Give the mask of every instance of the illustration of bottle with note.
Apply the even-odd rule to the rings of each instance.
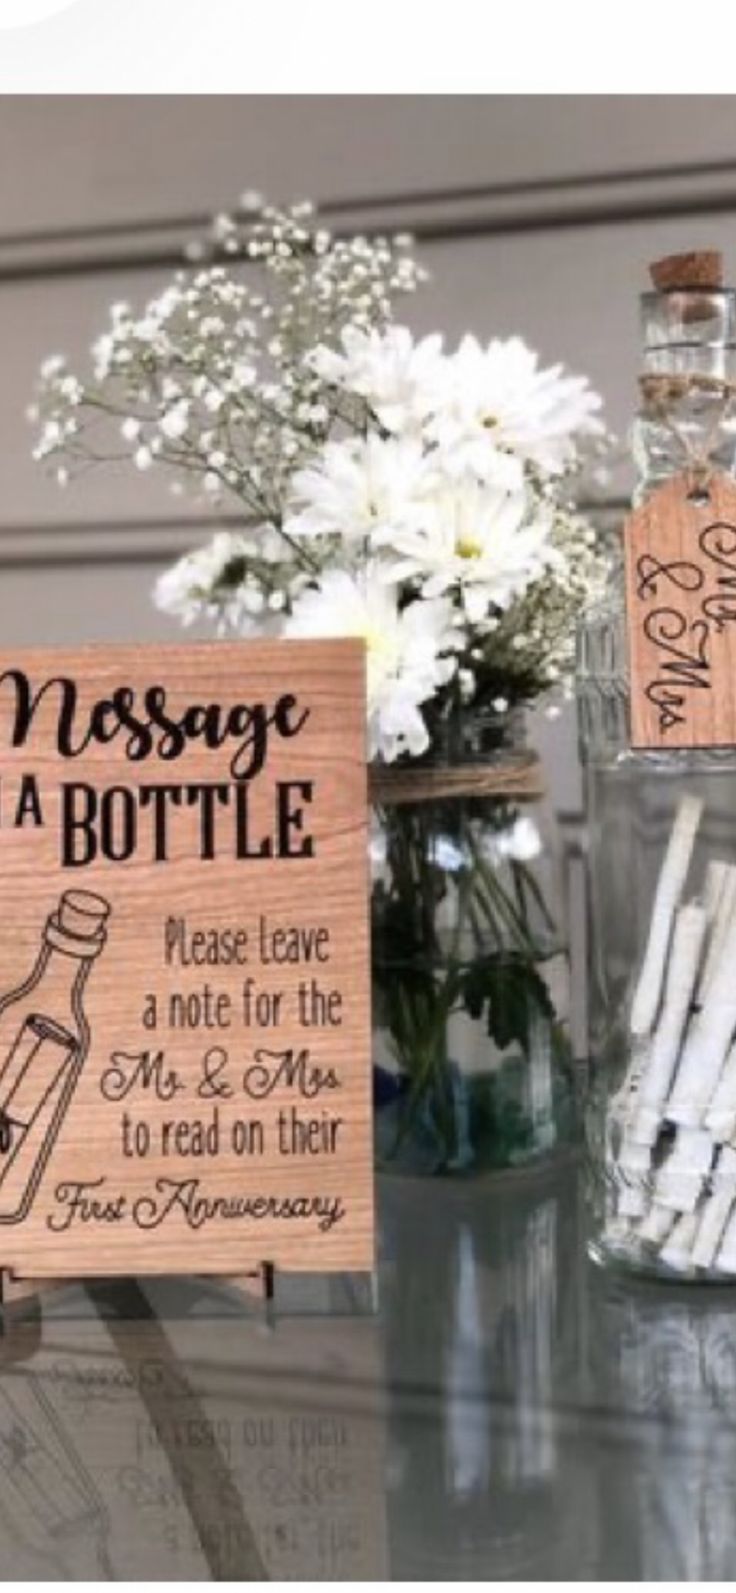
[[[0,998],[0,1223],[18,1223],[28,1215],[75,1090],[90,1046],[90,1031],[84,1007],[84,990],[94,962],[104,949],[110,904],[102,897],[87,891],[66,891],[44,925],[37,963],[24,983]]]

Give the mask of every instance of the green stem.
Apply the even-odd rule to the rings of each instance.
[[[548,928],[552,934],[558,934],[558,925],[549,908],[538,882],[533,873],[525,863],[516,861],[513,866],[515,871],[523,882],[523,886],[532,896]]]
[[[477,900],[489,923],[496,923],[495,914],[504,923],[511,939],[513,949],[517,949],[533,961],[538,959],[538,947],[525,921],[520,915],[500,883],[495,876],[492,868],[488,868],[481,858],[476,858],[476,872],[477,884],[483,888],[477,888]]]

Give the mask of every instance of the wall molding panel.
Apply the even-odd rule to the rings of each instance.
[[[656,167],[493,183],[463,188],[394,193],[376,197],[332,200],[320,205],[320,211],[337,233],[411,231],[419,241],[434,242],[615,225],[658,219],[736,215],[736,160],[726,159]],[[213,256],[208,239],[209,215],[195,213],[126,222],[98,223],[91,227],[0,233],[0,285],[111,273],[176,269]]]
[[[433,283],[426,313],[453,336],[451,321],[478,326],[486,303],[490,325],[510,300],[513,320],[524,331],[529,305],[529,340],[556,349],[577,368],[587,368],[586,308],[595,314],[598,285],[591,278],[607,270],[606,288],[618,285],[612,323],[600,329],[606,341],[606,366],[616,358],[631,371],[630,350],[621,351],[620,323],[631,311],[633,288],[609,254],[609,243],[636,222],[646,234],[657,224],[712,218],[710,232],[736,216],[736,158],[718,158],[671,162],[450,186],[400,187],[374,195],[331,198],[318,208],[336,232],[412,232],[420,243],[439,246]],[[120,288],[130,278],[130,293],[155,291],[156,275],[213,257],[208,239],[209,215],[195,209],[117,220],[110,200],[111,219],[65,227],[0,229],[0,315],[5,313],[13,347],[22,352],[29,346],[23,322],[43,300],[45,329],[38,348],[69,339],[73,356],[98,306]],[[133,499],[124,480],[94,497],[83,493],[73,507],[79,519],[63,518],[55,489],[43,495],[25,459],[26,432],[10,439],[9,484],[0,508],[0,569],[15,571],[125,565],[147,567],[141,584],[150,584],[149,567],[169,561],[198,544],[219,527],[240,526],[238,513],[209,516],[189,506],[176,515],[154,499]],[[616,528],[626,508],[625,480],[616,478],[608,498],[587,506],[604,533]],[[27,401],[34,363],[26,352],[27,369],[20,369],[8,405],[9,426]],[[554,290],[561,281],[569,285],[566,328],[555,308]],[[587,283],[588,301],[577,291],[576,274]],[[625,248],[629,257],[639,254],[639,238]],[[582,352],[571,347],[581,325]]]
[[[16,525],[0,525],[0,569],[49,568],[78,564],[90,566],[124,564],[149,565],[174,560],[197,546],[219,529],[240,529],[244,523],[240,517],[233,515],[209,519],[163,518],[149,522],[123,519],[92,523],[61,521],[52,526]]]

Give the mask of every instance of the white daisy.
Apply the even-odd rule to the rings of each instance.
[[[382,426],[394,434],[414,431],[427,420],[445,387],[445,377],[441,334],[429,335],[416,344],[408,328],[396,326],[380,331],[374,329],[364,331],[349,325],[341,333],[342,353],[321,345],[310,357],[309,364],[322,379],[365,398]]]
[[[297,597],[283,633],[291,637],[360,637],[366,642],[369,753],[391,761],[404,751],[417,756],[427,749],[430,739],[420,708],[452,675],[456,666],[452,653],[455,642],[451,604],[444,599],[416,600],[399,609],[398,594],[369,569],[359,579],[340,569],[327,570]]]
[[[348,541],[369,539],[377,532],[387,536],[417,519],[417,503],[427,479],[428,467],[420,444],[412,440],[385,440],[373,434],[364,439],[326,444],[316,464],[295,473],[293,481],[293,499],[294,511],[286,521],[285,530],[294,537],[334,534]]]
[[[550,540],[552,521],[536,506],[530,518],[528,497],[524,490],[507,491],[503,487],[466,478],[456,482],[445,482],[425,507],[421,524],[399,530],[384,539],[387,578],[398,583],[409,578],[418,582],[425,597],[435,597],[457,587],[460,591],[467,616],[475,622],[483,618],[490,608],[506,609],[556,558]]]
[[[564,374],[562,365],[539,369],[538,356],[519,337],[492,340],[485,350],[474,336],[465,336],[454,356],[445,362],[447,382],[444,401],[430,427],[434,439],[454,458],[458,469],[470,468],[483,477],[495,468],[495,457],[499,451],[511,452],[544,473],[559,474],[575,462],[577,439],[604,433],[597,413],[602,403],[585,378]]]
[[[225,620],[228,628],[242,632],[264,630],[264,610],[267,600],[255,576],[244,569],[237,586],[223,583],[226,573],[240,561],[246,561],[257,548],[256,537],[218,531],[206,545],[185,555],[158,577],[154,587],[154,602],[158,608],[189,625],[204,614],[210,617]],[[266,526],[263,533],[267,537],[277,534]]]

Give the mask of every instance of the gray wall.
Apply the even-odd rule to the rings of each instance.
[[[637,361],[636,297],[648,258],[702,242],[722,246],[736,273],[736,98],[525,97],[127,98],[5,98],[0,104],[0,633],[4,641],[36,643],[173,636],[172,625],[152,609],[148,592],[157,569],[207,532],[190,508],[184,516],[154,476],[100,474],[61,492],[30,459],[30,431],[24,415],[41,357],[58,350],[80,358],[103,322],[108,301],[156,292],[208,215],[253,186],[277,198],[311,197],[327,206],[336,224],[416,231],[433,281],[407,309],[416,329],[444,328],[450,340],[468,328],[483,336],[521,331],[544,355],[588,372],[605,393],[612,424],[624,433],[632,402]],[[558,805],[570,809],[580,802],[571,715],[558,725],[538,724]],[[629,483],[624,466],[613,488],[609,514],[616,517]]]

